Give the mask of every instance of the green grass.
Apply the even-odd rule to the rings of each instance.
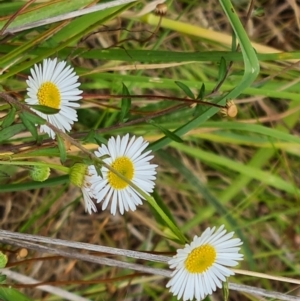
[[[130,250],[160,252],[169,255],[195,235],[200,235],[206,227],[224,225],[244,242],[242,249],[245,259],[239,266],[243,269],[278,276],[298,278],[300,228],[297,223],[299,219],[299,143],[300,87],[297,61],[300,57],[296,19],[287,33],[288,25],[280,27],[277,20],[285,24],[284,14],[263,6],[264,17],[251,16],[247,24],[245,17],[247,10],[234,4],[234,10],[229,0],[211,1],[204,3],[197,1],[170,1],[167,16],[163,18],[158,33],[152,36],[160,18],[150,13],[140,16],[136,15],[143,6],[143,1],[115,7],[57,23],[29,29],[4,36],[0,43],[0,97],[0,209],[2,229]],[[134,212],[115,217],[98,207],[98,212],[91,215],[84,212],[81,189],[68,182],[68,168],[78,161],[89,165],[95,159],[88,154],[93,152],[99,143],[105,143],[110,137],[127,133],[143,137],[150,142],[148,149],[153,151],[158,170],[154,198],[145,195],[146,202]],[[131,300],[135,297],[145,300],[174,300],[165,288],[166,280],[161,277],[131,275],[134,271],[113,267],[107,267],[69,258],[52,258],[40,261],[41,254],[30,250],[27,261],[17,263],[16,271],[91,300]],[[78,119],[68,136],[61,135],[65,141],[57,142],[44,135],[34,138],[35,130],[23,124],[19,116],[26,94],[26,80],[32,66],[49,57],[65,60],[76,69],[83,93]],[[75,10],[87,5],[93,1],[63,1],[33,3],[14,19],[8,29]],[[238,275],[228,279],[233,282],[295,295],[296,284]],[[44,294],[36,288],[16,285],[9,277],[5,282],[33,300],[62,300],[54,294]],[[36,182],[29,178],[28,165],[47,165],[52,168],[50,178],[44,182]],[[16,1],[1,1],[0,6],[0,28],[24,3]],[[224,106],[227,100],[233,100],[240,111],[234,119],[222,116],[215,105]],[[2,243],[1,247],[9,256],[9,264],[15,262],[17,246]],[[256,300],[260,298],[231,290],[229,299]],[[5,300],[28,300],[5,291],[0,293]],[[72,140],[86,148],[86,153],[63,142]],[[16,110],[11,110],[11,104],[4,96],[8,94],[14,98]],[[209,102],[190,105],[204,87],[199,100]],[[145,266],[167,268],[159,263],[147,262]],[[286,12],[294,17],[293,8],[288,6]],[[134,263],[134,259],[117,258]],[[260,4],[256,3],[254,11],[258,10]],[[31,124],[40,123],[34,118]],[[241,49],[236,51],[237,41]]]

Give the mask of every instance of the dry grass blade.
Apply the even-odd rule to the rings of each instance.
[[[37,289],[47,292],[48,292],[62,298],[65,300],[76,301],[90,301],[90,299],[87,299],[69,292],[60,288],[48,285],[39,285],[41,286],[37,286]],[[20,283],[32,284],[36,284],[40,282],[32,278],[21,274],[10,270],[8,269],[4,269],[0,271],[2,272],[1,273],[5,275],[9,278]]]
[[[99,252],[130,257],[138,259],[142,259],[150,261],[167,262],[170,258],[170,257],[145,253],[136,251],[126,250],[94,245],[85,243],[65,241],[58,239],[53,239],[45,237],[12,232],[3,230],[0,230],[0,242],[22,247],[44,253],[56,254],[68,258],[81,260],[103,265],[112,266],[128,269],[161,276],[169,278],[171,275],[171,271],[169,270],[154,268],[138,264],[127,263],[119,260],[110,259],[88,254],[77,253],[72,250],[65,249],[67,250],[40,245],[41,243],[53,244],[57,246],[62,246],[66,247]],[[277,292],[264,290],[249,286],[232,283],[229,283],[229,289],[241,292],[245,292],[254,295],[274,298],[285,301],[299,301],[299,298],[295,296],[291,296]],[[7,276],[11,275],[5,271],[7,270],[2,270]],[[39,242],[40,244],[37,244],[29,241]]]
[[[76,11],[45,19],[20,26],[8,29],[7,29],[1,34],[11,34],[15,33],[29,29],[34,28],[45,25],[51,24],[57,22],[62,21],[80,16],[99,11],[103,10],[117,6],[134,2],[137,0],[116,0],[106,3],[100,4],[90,7]]]

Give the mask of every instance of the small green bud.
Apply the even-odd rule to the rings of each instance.
[[[69,175],[70,181],[70,182],[76,186],[81,188],[84,182],[84,178],[86,175],[87,170],[88,166],[84,164],[80,163],[75,163],[70,169]]]
[[[7,256],[0,251],[0,268],[4,268],[6,266],[7,262],[8,261]]]
[[[46,166],[34,166],[30,169],[29,173],[30,177],[35,181],[39,181],[42,182],[48,179],[48,178],[50,174],[50,168]]]

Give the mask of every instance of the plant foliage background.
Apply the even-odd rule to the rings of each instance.
[[[74,67],[80,79],[83,96],[78,114],[80,119],[74,126],[70,135],[91,151],[111,136],[127,134],[141,136],[149,141],[155,157],[153,161],[159,166],[154,197],[165,213],[171,217],[184,235],[189,238],[200,234],[206,227],[224,225],[244,241],[243,251],[245,258],[241,265],[243,269],[275,275],[297,278],[299,271],[300,226],[299,222],[299,89],[299,7],[295,1],[233,1],[234,13],[241,20],[242,28],[230,13],[230,1],[167,1],[168,13],[163,17],[141,12],[143,7],[151,5],[152,1],[137,1],[59,22],[14,32],[9,30],[19,26],[77,10],[100,1],[82,0],[62,1],[0,1],[0,69],[0,91],[23,103],[26,93],[26,79],[33,64],[52,56],[66,61]],[[70,166],[84,157],[73,145],[64,145],[60,151],[57,143],[46,136],[34,136],[20,118],[20,112],[0,99],[0,219],[1,229],[133,250],[173,255],[178,245],[164,237],[169,230],[153,208],[146,202],[135,211],[113,217],[98,206],[98,213],[89,215],[83,210],[81,190],[69,184],[68,175],[52,170],[49,180],[43,182],[32,182],[25,166],[8,163],[16,161],[41,162]],[[151,275],[140,276],[131,271],[115,267],[98,266],[86,262],[54,256],[41,260],[41,254],[30,251],[26,258],[19,258],[16,246],[1,245],[2,250],[9,256],[8,266],[15,266],[15,271],[92,300],[173,300],[165,287],[166,279]],[[296,295],[300,292],[295,284],[260,279],[248,276],[235,275],[231,281]],[[195,103],[195,99],[225,106],[226,99],[234,100],[239,112],[235,118],[224,117],[216,107]],[[56,295],[23,285],[13,286],[33,300],[60,300]],[[229,300],[259,300],[252,296],[231,291]],[[253,42],[254,52],[247,38]],[[240,37],[241,47],[236,49]],[[156,267],[161,264],[148,263]],[[214,296],[221,298],[220,292]],[[20,300],[29,300],[19,296]]]

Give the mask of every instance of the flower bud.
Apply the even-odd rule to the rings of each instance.
[[[30,177],[35,181],[43,182],[43,181],[47,180],[50,174],[50,168],[47,166],[32,166],[32,167],[29,172]]]
[[[82,188],[85,178],[86,172],[87,174],[87,165],[80,163],[75,163],[70,169],[69,175],[70,181],[72,184],[78,187]]]

